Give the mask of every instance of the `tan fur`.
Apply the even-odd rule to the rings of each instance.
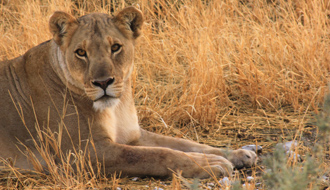
[[[155,134],[139,128],[137,116],[132,96],[130,75],[133,68],[134,42],[140,34],[143,21],[142,13],[134,7],[127,7],[113,18],[106,14],[100,14],[96,13],[84,16],[77,19],[65,12],[55,12],[49,22],[50,30],[54,36],[52,40],[43,43],[27,51],[24,55],[14,59],[0,63],[1,108],[0,117],[1,121],[0,148],[0,156],[6,158],[10,157],[16,160],[16,166],[28,169],[35,169],[25,156],[18,149],[26,150],[18,142],[25,144],[38,158],[42,160],[31,139],[37,139],[36,125],[43,130],[47,128],[54,132],[58,132],[61,126],[66,126],[68,130],[63,133],[61,150],[65,152],[77,147],[92,136],[97,154],[90,154],[93,165],[98,161],[103,163],[107,173],[122,172],[123,175],[136,176],[170,176],[172,171],[182,170],[183,177],[197,177],[202,178],[209,177],[211,169],[216,176],[230,175],[234,166],[239,168],[254,165],[257,156],[252,151],[240,150],[232,151],[227,155],[222,150],[190,141]],[[94,151],[94,147],[90,146],[90,152]],[[31,132],[30,136],[25,127]]]

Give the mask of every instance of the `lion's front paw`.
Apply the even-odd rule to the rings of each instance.
[[[233,164],[236,169],[240,169],[246,167],[250,167],[256,164],[257,158],[257,156],[255,152],[248,150],[239,149],[237,150],[232,151],[228,158]]]
[[[223,157],[210,154],[192,153],[185,153],[189,158],[189,159],[185,161],[184,166],[182,169],[183,171],[182,175],[185,177],[202,178],[207,178],[213,176],[219,177],[222,176],[229,176],[231,175],[233,170],[233,166],[231,162]],[[191,165],[188,164],[191,163]]]

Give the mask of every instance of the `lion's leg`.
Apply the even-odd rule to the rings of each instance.
[[[164,177],[171,176],[172,171],[176,171],[181,170],[184,177],[192,177],[203,178],[210,177],[211,173],[218,177],[231,174],[233,167],[229,161],[220,156],[195,153],[186,153],[166,148],[158,147],[131,146],[114,143],[108,140],[97,140],[94,147],[97,153],[98,154],[92,153],[90,155],[95,166],[97,154],[98,161],[103,164],[107,173],[112,173],[116,172],[117,174],[121,173],[125,176],[157,176]]]
[[[222,156],[226,158],[232,162],[236,168],[250,167],[256,163],[257,157],[255,153],[251,151],[239,149],[237,150],[231,151],[224,149],[216,148],[206,145],[201,144],[188,140],[178,138],[170,137],[165,136],[149,132],[141,129],[141,137],[135,145],[142,146],[161,147],[165,147],[185,152],[195,152],[207,154],[214,154]]]
[[[207,145],[200,144],[196,142],[179,138],[177,138],[161,135],[155,133],[149,132],[143,129],[141,129],[141,137],[137,143],[136,141],[136,145],[141,146],[161,147],[165,147],[185,152],[190,152],[209,153],[204,151],[209,151],[209,149],[214,149],[214,148]],[[225,156],[225,152],[220,152],[216,155]]]

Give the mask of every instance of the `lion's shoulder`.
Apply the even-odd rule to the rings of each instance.
[[[49,48],[50,50],[50,41],[52,40],[48,40],[48,41],[43,42],[40,44],[34,47],[33,47],[26,52],[23,56],[24,60],[28,61],[32,61],[37,60],[46,56],[50,53]]]

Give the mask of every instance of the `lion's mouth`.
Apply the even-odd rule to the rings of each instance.
[[[103,107],[107,105],[112,105],[117,102],[121,100],[120,99],[122,95],[122,88],[116,87],[117,88],[110,86],[105,90],[98,88],[85,88],[86,95],[95,103],[93,104],[100,105],[97,107]]]
[[[111,96],[111,95],[104,94],[104,95],[94,100],[94,102],[99,101],[105,101],[111,99],[116,99],[120,97]]]

